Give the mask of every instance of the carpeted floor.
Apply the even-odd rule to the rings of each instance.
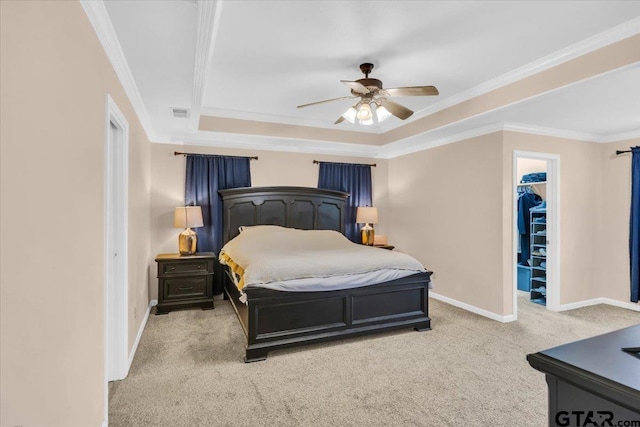
[[[531,368],[525,358],[527,354],[565,343],[640,323],[640,313],[602,305],[560,313],[553,313],[520,297],[518,322],[502,324],[434,300],[430,308],[433,330],[421,333],[409,330],[272,352],[266,361],[249,364],[243,363],[244,334],[228,301],[216,301],[215,311],[176,311],[164,316],[150,316],[129,375],[125,380],[111,383],[109,393],[109,427],[164,426],[171,427],[228,426],[544,426],[547,418],[547,390],[543,374]]]

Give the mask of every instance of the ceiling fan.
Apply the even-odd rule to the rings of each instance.
[[[355,81],[340,81],[350,88],[352,96],[347,96],[325,100],[297,106],[299,108],[345,99],[351,99],[360,97],[360,100],[339,117],[334,124],[338,124],[345,120],[352,123],[357,122],[364,125],[370,125],[375,122],[380,123],[392,115],[404,120],[408,118],[413,114],[412,110],[389,99],[396,96],[434,96],[440,94],[435,86],[422,86],[391,88],[384,89],[381,80],[368,77],[374,67],[373,63],[364,63],[360,65],[360,69],[366,77]]]

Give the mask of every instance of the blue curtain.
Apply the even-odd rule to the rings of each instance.
[[[222,199],[217,190],[251,186],[250,161],[249,157],[214,156],[210,155],[187,155],[186,170],[185,205],[194,205],[201,206],[202,210],[204,227],[194,229],[198,233],[197,252],[213,252],[218,254],[222,247],[223,221]],[[214,271],[214,294],[219,294],[223,292],[225,275],[221,265],[216,261]]]
[[[372,206],[372,191],[371,166],[359,164],[331,163],[320,162],[319,171],[318,188],[341,191],[351,194],[347,201],[345,223],[345,236],[354,242],[361,243],[361,236],[356,221],[355,223],[357,207],[365,207]]]
[[[631,201],[630,224],[630,261],[631,283],[631,301],[637,303],[640,295],[640,146],[631,148],[632,154],[632,178]]]

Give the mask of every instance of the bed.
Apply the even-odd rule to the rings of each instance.
[[[293,292],[248,286],[241,293],[234,282],[231,272],[227,271],[229,276],[225,282],[225,297],[231,301],[247,339],[245,362],[252,362],[266,359],[268,352],[273,350],[358,336],[411,327],[419,331],[429,330],[431,325],[428,313],[428,294],[431,272],[425,271],[397,279],[374,284],[334,290],[306,292]],[[223,243],[227,243],[239,234],[241,227],[260,225],[272,225],[303,230],[332,230],[342,233],[344,228],[346,193],[305,187],[253,187],[220,190],[223,201]]]

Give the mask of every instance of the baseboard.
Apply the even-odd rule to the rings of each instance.
[[[142,335],[150,314],[151,310],[153,306],[157,305],[158,301],[156,300],[151,300],[145,313],[144,317],[142,321],[139,329],[134,343],[128,359],[127,374],[128,375],[129,370],[131,366],[136,352]]]
[[[510,315],[502,316],[457,300],[439,294],[434,292],[430,291],[429,296],[435,299],[457,307],[502,323],[507,323],[515,321],[515,315]],[[571,303],[561,305],[554,311],[565,311],[601,304],[605,304],[640,312],[640,304],[619,301],[609,298],[602,297]]]
[[[609,298],[605,298],[601,297],[572,303],[564,304],[559,306],[557,311],[564,311],[576,309],[595,305],[600,304],[605,304],[635,311],[640,311],[640,305],[634,303],[628,302],[624,302],[616,300]]]
[[[595,298],[571,303],[566,304],[562,304],[558,306],[556,311],[565,311],[596,305],[605,303],[604,298]]]
[[[640,311],[640,305],[637,303],[628,302],[624,302],[616,300],[609,298],[601,298],[603,301],[603,303],[610,305],[627,309],[634,311]]]
[[[434,292],[430,291],[429,296],[435,299],[457,307],[488,318],[494,320],[498,321],[502,323],[508,323],[514,321],[515,319],[513,315],[502,316],[497,314],[448,297],[438,294]]]

